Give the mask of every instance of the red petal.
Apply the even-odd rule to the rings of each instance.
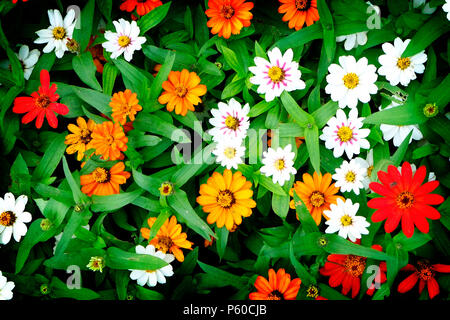
[[[36,119],[36,128],[39,129],[42,127],[43,121],[45,116],[45,112],[44,110],[40,110]]]
[[[418,168],[413,177],[412,182],[410,188],[410,190],[414,192],[423,182],[426,176],[426,167],[424,166],[422,166]]]
[[[421,279],[419,282],[419,293],[421,294],[424,288],[427,283],[427,282]]]
[[[412,170],[411,166],[409,162],[404,162],[402,166],[401,172],[402,176],[402,181],[404,182],[404,186],[410,186],[412,181]]]
[[[403,214],[402,221],[402,230],[404,234],[405,234],[407,238],[411,238],[414,232],[414,224],[409,211],[407,211]]]
[[[450,265],[438,264],[434,264],[433,267],[434,271],[442,273],[450,273]]]
[[[411,217],[416,227],[423,233],[428,233],[429,231],[429,224],[422,212],[419,211],[414,208],[411,208],[410,211]]]
[[[66,115],[69,111],[69,109],[66,105],[59,103],[52,103],[49,105],[49,109],[50,108],[55,112],[62,115]]]
[[[402,214],[398,212],[393,211],[387,218],[384,228],[387,233],[390,233],[396,229],[402,217]]]
[[[353,278],[352,287],[352,298],[356,298],[354,297],[359,293],[360,287],[360,279],[358,278]]]
[[[40,109],[38,108],[36,108],[27,113],[22,119],[22,123],[26,124],[34,120],[40,111]]]
[[[418,280],[418,275],[417,277],[416,273],[412,273],[412,274],[403,280],[398,286],[397,291],[400,293],[404,293],[410,290],[414,287]]]
[[[369,184],[369,188],[374,192],[383,196],[388,196],[392,195],[392,191],[387,187],[379,183],[376,182],[372,182]]]
[[[411,264],[407,264],[406,266],[401,269],[401,271],[414,271],[416,270],[414,266]]]
[[[35,104],[34,99],[30,97],[16,97],[14,101],[13,109],[12,109],[14,113],[19,113],[17,114],[25,113],[30,111],[36,107]]]
[[[441,216],[441,214],[434,208],[430,206],[418,203],[414,206],[416,210],[417,210],[422,213],[425,217],[432,220],[436,220],[440,218]]]
[[[47,120],[49,124],[52,128],[57,128],[58,124],[58,122],[57,118],[54,113],[54,112],[48,109],[47,108],[46,113]]]
[[[378,173],[378,177],[381,183],[387,186],[391,184],[392,180],[390,175],[386,172],[383,171],[379,171]]]
[[[383,197],[379,198],[374,198],[369,200],[367,204],[369,208],[378,209],[387,208],[391,207],[394,203],[392,199]]]
[[[372,221],[376,223],[376,222],[380,222],[388,218],[390,213],[390,211],[383,209],[382,210],[378,210],[374,212],[371,218]]]
[[[436,281],[434,277],[432,277],[427,281],[427,285],[430,299],[432,299],[437,295],[438,295],[440,291],[438,282]]]
[[[40,73],[40,77],[41,87],[46,89],[50,87],[50,78],[48,70],[42,69]]]
[[[415,195],[418,197],[425,195],[431,192],[439,186],[439,182],[436,180],[434,181],[430,181],[426,183],[421,186],[416,190]]]
[[[444,200],[444,199],[441,195],[437,194],[427,194],[423,199],[421,202],[431,205],[437,205],[441,204]],[[419,199],[418,200],[419,202]]]

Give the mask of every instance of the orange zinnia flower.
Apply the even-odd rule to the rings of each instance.
[[[96,126],[95,122],[90,118],[87,123],[83,117],[78,117],[76,121],[78,125],[72,124],[68,124],[68,130],[73,133],[67,135],[65,139],[65,144],[69,145],[65,151],[69,154],[73,154],[78,152],[77,156],[77,160],[80,161],[84,158],[84,153],[87,149],[86,147],[91,140],[92,139],[91,134]]]
[[[120,6],[120,10],[124,11],[131,12],[136,8],[136,11],[138,15],[142,16],[146,14],[155,8],[162,5],[162,2],[159,0],[125,0]]]
[[[329,210],[331,204],[336,204],[338,198],[345,199],[341,196],[335,195],[340,189],[333,184],[331,184],[332,179],[331,174],[327,173],[323,176],[314,172],[313,177],[307,173],[303,174],[303,182],[297,181],[294,185],[294,190],[304,203],[318,226],[320,224],[322,215],[328,220],[327,216],[323,214],[323,210]],[[291,201],[291,208],[295,209],[293,201]]]
[[[126,151],[128,139],[125,134],[122,128],[118,123],[114,123],[110,121],[107,121],[97,125],[91,135],[92,139],[87,146],[86,149],[95,148],[95,155],[102,155],[102,159],[107,160],[119,160],[123,159],[123,155],[120,151]]]
[[[282,18],[283,21],[289,21],[288,25],[290,29],[300,30],[306,22],[307,27],[311,25],[320,18],[317,7],[317,0],[279,0],[282,4],[277,11],[280,13],[286,13]]]
[[[249,27],[251,23],[250,22],[253,16],[250,12],[254,5],[252,2],[244,2],[244,0],[209,0],[208,5],[208,9],[204,13],[211,19],[207,22],[207,26],[211,28],[211,34],[218,34],[219,37],[230,38],[231,34],[239,34],[241,29],[244,27]]]
[[[125,166],[122,162],[118,162],[110,169],[103,168],[99,167],[87,175],[83,175],[80,177],[81,191],[89,196],[96,195],[109,195],[116,194],[120,193],[120,184],[126,183],[126,179],[130,178],[130,173],[125,171],[124,172]]]
[[[152,245],[157,249],[164,253],[168,252],[172,253],[179,262],[184,262],[184,256],[182,250],[179,248],[192,249],[193,242],[187,241],[187,233],[181,232],[182,228],[180,224],[177,224],[177,220],[175,216],[170,217],[172,218],[166,220],[165,222],[158,231],[156,235],[153,239],[148,242]],[[150,234],[151,230],[147,228],[141,228],[141,234],[145,239],[149,239]],[[155,222],[157,218],[156,217],[152,217],[148,219],[148,224],[151,228]]]
[[[249,300],[295,300],[301,284],[300,277],[292,280],[290,274],[286,273],[284,269],[282,268],[275,273],[274,269],[270,269],[268,273],[269,280],[259,275],[256,280],[254,285],[258,292],[253,292],[249,294]]]
[[[239,170],[233,174],[230,169],[225,169],[223,175],[217,172],[213,173],[212,177],[208,178],[207,183],[200,186],[200,195],[196,200],[202,207],[204,212],[208,212],[207,221],[210,224],[216,223],[218,228],[222,228],[224,224],[229,231],[233,230],[235,225],[237,226],[242,223],[242,217],[249,217],[252,213],[252,208],[256,207],[255,201],[251,198],[253,194],[251,187],[252,183],[245,178]]]
[[[186,115],[188,110],[195,111],[194,105],[201,103],[203,101],[198,97],[206,94],[207,89],[206,86],[200,83],[201,80],[195,72],[189,72],[186,68],[181,71],[172,71],[169,73],[168,80],[163,82],[162,86],[165,91],[160,96],[157,101],[161,104],[167,104],[166,108],[170,113],[175,109],[175,113],[184,116]]]
[[[114,121],[120,123],[121,125],[125,125],[127,116],[129,117],[130,121],[135,121],[135,116],[137,112],[142,110],[142,107],[138,103],[140,102],[137,98],[137,94],[132,92],[127,88],[124,92],[120,91],[118,93],[114,93],[112,98],[110,104],[109,104],[112,109],[112,117]]]

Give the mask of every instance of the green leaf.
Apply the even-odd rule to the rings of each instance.
[[[285,37],[277,41],[272,47],[277,47],[282,51],[286,50],[286,49],[299,47],[307,43],[317,39],[321,39],[323,36],[322,25],[319,23],[314,23],[312,26],[305,27],[300,30],[296,31]]]
[[[73,38],[77,40],[80,46],[81,52],[85,50],[89,42],[92,33],[93,25],[93,20],[95,5],[95,0],[89,0],[84,8],[82,9],[80,17],[80,22],[79,24],[81,28],[74,30]]]
[[[138,171],[134,169],[132,169],[133,177],[135,183],[140,187],[145,190],[149,192],[153,195],[159,197],[160,193],[159,188],[164,181],[162,179],[153,177],[151,176],[147,176]]]
[[[319,20],[322,26],[323,34],[323,46],[325,49],[327,60],[327,64],[330,64],[333,60],[336,48],[336,38],[334,32],[334,27],[333,18],[326,4],[325,0],[317,0],[317,7],[319,14],[320,18]]]
[[[135,129],[160,135],[179,143],[189,143],[191,140],[182,129],[179,129],[172,124],[153,114],[139,113],[134,122],[132,123]]]
[[[81,192],[80,185],[76,182],[71,173],[68,166],[66,158],[63,155],[63,170],[69,185],[72,191],[73,197],[75,201],[75,203],[79,204],[80,203],[87,203],[87,196]]]
[[[226,227],[219,228],[218,229],[216,225],[215,230],[217,237],[216,246],[218,255],[219,255],[220,260],[222,259],[225,253],[227,245],[228,240],[229,232]]]
[[[45,152],[37,167],[35,169],[31,178],[35,181],[42,181],[50,177],[58,165],[66,149],[66,145],[64,144],[65,136],[64,134],[55,135]]]
[[[298,218],[301,223],[303,230],[307,233],[317,232],[319,231],[318,227],[313,218],[311,214],[304,203],[294,190],[294,194],[293,197],[297,215],[298,215]]]
[[[392,161],[394,166],[399,166],[403,160],[410,142],[410,139],[412,135],[413,131],[412,129],[411,131],[408,135],[403,141],[395,152],[393,156],[391,158]]]
[[[171,1],[170,1],[160,6],[156,7],[147,14],[141,17],[142,18],[138,20],[138,25],[140,29],[140,34],[144,34],[145,33],[159,24],[167,15],[169,11],[171,3]]]
[[[278,184],[273,183],[272,179],[263,175],[259,175],[258,177],[260,185],[262,186],[273,193],[282,196],[286,196],[286,193],[280,185]]]
[[[175,59],[176,55],[175,52],[170,52],[166,55],[164,63],[162,65],[160,70],[159,70],[157,75],[150,88],[150,95],[149,99],[150,101],[155,100],[157,99],[161,92],[162,88],[162,83],[167,80],[169,74],[172,69]]]
[[[323,105],[323,106],[316,110],[311,114],[314,118],[316,124],[318,128],[321,128],[326,125],[326,124],[331,117],[335,116],[336,112],[339,108],[338,103],[330,100],[330,101]]]
[[[101,91],[102,88],[96,78],[96,67],[94,64],[93,58],[90,52],[85,52],[81,54],[76,56],[72,60],[72,65],[74,70],[81,80],[87,85],[96,90]]]
[[[226,85],[222,92],[221,97],[222,100],[230,98],[240,93],[245,85],[245,78],[237,78],[232,81]]]
[[[113,61],[114,65],[118,68],[122,76],[125,86],[133,92],[136,93],[143,107],[146,108],[146,102],[149,98],[150,88],[152,83],[153,77],[148,73],[142,69],[138,68],[122,59],[114,59]]]
[[[312,128],[305,128],[305,141],[309,155],[310,160],[313,167],[315,171],[319,173],[320,171],[320,157],[319,140],[318,129],[316,125],[313,125]]]
[[[417,108],[414,103],[410,103],[408,101],[403,105],[388,109],[386,109],[373,113],[363,120],[364,123],[369,124],[381,124],[400,125],[404,125],[419,124],[425,122],[427,119],[422,112],[421,109]]]
[[[164,298],[164,296],[160,293],[156,291],[145,288],[140,286],[136,286],[136,298],[140,299],[141,300],[163,300]]]
[[[156,235],[157,233],[160,229],[163,224],[169,219],[170,213],[167,209],[165,210],[163,210],[158,216],[154,223],[150,229],[150,233],[148,241],[150,242]]]
[[[273,194],[272,199],[272,207],[274,212],[282,219],[286,219],[286,217],[289,211],[289,202],[290,200],[289,195],[283,195]]]
[[[301,280],[303,286],[307,287],[311,284],[316,284],[316,280],[296,258],[294,254],[293,243],[291,240],[290,244],[290,248],[289,252],[290,252],[289,256],[291,263],[294,267],[297,275]]]
[[[247,280],[245,278],[239,277],[223,270],[204,263],[198,261],[199,266],[204,272],[213,277],[214,277],[214,281],[222,286],[227,286],[227,285],[235,287],[239,289],[246,285]]]
[[[113,90],[116,78],[119,72],[118,68],[113,64],[109,62],[104,65],[102,76],[103,92],[106,95],[110,96],[113,94]]]
[[[389,243],[386,249],[386,253],[389,255],[389,259],[386,260],[387,268],[387,282],[391,287],[393,283],[397,274],[400,269],[407,265],[408,261],[408,253],[404,250],[396,247],[393,243]]]
[[[109,105],[111,97],[103,93],[90,89],[78,87],[73,86],[72,88],[74,93],[81,99],[105,115],[110,117],[112,112],[111,108]]]
[[[167,197],[167,201],[170,207],[182,217],[185,221],[187,226],[207,240],[210,240],[211,236],[215,236],[213,232],[210,228],[207,223],[200,218],[194,210],[189,202],[188,198],[186,194],[183,190],[177,189],[173,195]]]
[[[378,260],[383,260],[385,261],[389,259],[387,254],[376,250],[371,248],[363,247],[365,246],[355,244],[335,234],[327,234],[326,237],[328,240],[328,244],[324,247],[325,251],[335,254],[351,254],[371,258]]]
[[[315,121],[313,117],[301,108],[287,91],[283,91],[281,95],[281,101],[283,105],[286,110],[299,125],[305,127],[308,125],[314,125]]]
[[[92,211],[97,212],[110,211],[118,209],[123,207],[131,203],[139,197],[145,190],[138,189],[131,192],[127,192],[116,194],[103,196],[99,196],[93,195],[92,198],[92,203],[91,207]]]
[[[99,298],[101,296],[93,290],[87,288],[69,289],[66,283],[62,281],[55,277],[52,277],[50,284],[51,291],[50,296],[54,298],[72,298],[78,300],[91,300]]]
[[[218,44],[218,49],[221,51],[228,66],[232,68],[241,77],[245,75],[245,72],[243,67],[240,63],[234,51],[224,46],[219,46]]]
[[[166,266],[168,263],[161,259],[157,257],[145,254],[139,254],[125,251],[116,247],[111,247],[107,249],[105,262],[107,266],[113,269],[126,270],[130,269],[143,270],[156,270]]]
[[[411,238],[407,238],[402,232],[397,234],[393,239],[394,243],[399,244],[401,245],[401,249],[406,250],[404,251],[409,251],[413,250],[422,246],[428,242],[432,239],[430,235],[428,234],[423,233],[416,230]]]
[[[444,15],[434,15],[429,21],[419,28],[416,34],[414,35],[409,44],[402,54],[402,57],[410,57],[418,53],[426,48],[437,39],[442,35],[450,31],[450,27],[447,20],[444,17]]]
[[[261,101],[253,106],[251,108],[248,114],[248,117],[254,117],[258,116],[263,113],[269,110],[276,105],[277,105],[277,101],[275,100],[268,102],[264,100]]]

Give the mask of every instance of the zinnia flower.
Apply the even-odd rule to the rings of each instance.
[[[176,259],[180,262],[184,262],[184,254],[180,248],[191,249],[193,243],[187,240],[187,233],[181,232],[182,228],[180,224],[177,224],[177,220],[175,216],[173,216],[169,219],[167,219],[158,231],[154,238],[150,240],[149,244],[153,245],[157,249],[165,253],[169,252],[174,255]],[[145,239],[149,239],[150,234],[151,230],[147,228],[141,228],[141,234]],[[147,222],[150,228],[151,228],[155,222],[157,218],[155,217],[150,217]]]
[[[322,213],[326,210],[329,210],[331,204],[336,204],[338,199],[344,200],[345,199],[341,196],[335,194],[339,192],[339,190],[332,181],[332,177],[330,173],[327,173],[323,176],[314,172],[313,177],[308,173],[303,173],[303,182],[296,181],[293,188],[305,205],[318,226],[320,224],[322,215],[328,220],[327,216]],[[291,200],[291,208],[295,209],[294,202]]]
[[[351,291],[352,298],[356,297],[360,290],[361,277],[366,267],[366,257],[358,256],[350,254],[349,255],[339,254],[330,254],[327,259],[323,267],[319,271],[321,275],[329,276],[329,285],[334,288],[342,284],[342,294],[347,295]],[[380,273],[375,276],[379,279],[378,283],[382,283],[386,281],[386,276],[385,274],[386,266],[384,261],[380,263],[379,270]],[[376,285],[372,284],[366,293],[372,295]],[[383,249],[378,245],[373,245],[372,248],[379,251]],[[359,244],[359,240],[355,243]]]
[[[204,212],[208,212],[207,221],[210,224],[216,223],[218,228],[222,228],[225,225],[228,230],[232,230],[234,224],[239,226],[242,222],[242,217],[249,217],[252,213],[252,208],[256,207],[256,203],[252,198],[253,192],[251,188],[252,183],[245,178],[239,170],[233,174],[230,169],[225,169],[223,175],[215,171],[212,176],[208,178],[207,183],[200,186],[200,195],[196,200],[201,205]]]
[[[27,226],[24,224],[31,221],[32,217],[29,212],[24,211],[28,200],[28,197],[25,195],[21,195],[16,200],[12,193],[6,193],[3,200],[0,196],[0,243],[5,244],[9,243],[12,235],[16,242],[20,242],[22,236],[24,236],[27,232]]]
[[[201,80],[195,72],[189,72],[186,68],[181,71],[172,71],[169,73],[168,80],[164,81],[162,86],[165,91],[161,94],[157,101],[161,104],[167,104],[166,108],[171,113],[175,108],[175,113],[184,116],[186,115],[188,110],[195,111],[194,105],[197,105],[203,101],[199,97],[206,94],[207,90],[206,86],[200,83]]]
[[[364,188],[363,182],[366,176],[367,171],[368,170],[360,166],[359,161],[356,161],[356,159],[353,159],[349,162],[344,160],[339,168],[336,168],[336,173],[332,175],[332,179],[336,180],[335,186],[340,188],[340,192],[348,192],[353,191],[358,196],[360,192],[360,189]]]
[[[253,16],[250,12],[254,5],[252,2],[246,2],[243,0],[208,0],[208,8],[204,13],[211,19],[207,22],[207,26],[211,28],[211,34],[218,34],[219,37],[230,38],[231,34],[239,34],[243,27],[249,27],[251,23],[250,22]]]
[[[237,169],[239,164],[243,163],[243,159],[242,159],[245,155],[245,151],[246,149],[241,140],[227,139],[218,142],[215,148],[212,152],[216,157],[216,162],[228,169],[232,168]]]
[[[168,265],[156,270],[142,270],[128,269],[131,271],[130,276],[131,280],[136,280],[138,285],[143,286],[146,284],[151,287],[157,286],[157,283],[166,284],[166,277],[174,276],[173,267],[169,264],[174,260],[174,256],[171,254],[166,254],[161,251],[157,251],[153,245],[148,245],[145,247],[138,245],[135,249],[137,254],[144,254],[153,256],[161,259],[165,261]]]
[[[69,50],[67,46],[68,39],[72,37],[76,22],[75,15],[75,10],[71,9],[68,12],[64,20],[59,10],[55,9],[53,10],[48,10],[48,14],[49,20],[51,25],[47,29],[43,29],[36,32],[36,34],[40,37],[33,42],[38,44],[47,43],[43,50],[44,53],[48,53],[55,49],[56,58],[63,58],[64,52]]]
[[[317,0],[278,0],[282,3],[278,9],[278,13],[284,13],[284,16],[282,17],[282,21],[289,21],[288,25],[290,29],[295,28],[295,30],[301,30],[305,23],[308,26],[312,25],[314,22],[319,20],[319,13],[317,7]]]
[[[118,123],[114,123],[110,121],[106,121],[101,124],[96,125],[91,135],[92,139],[89,143],[86,148],[88,149],[95,148],[95,155],[102,155],[102,159],[107,160],[114,160],[123,159],[123,155],[120,151],[127,151],[127,146],[128,138],[126,137],[122,127]]]
[[[268,177],[272,176],[273,183],[279,183],[282,187],[285,182],[290,180],[290,175],[293,174],[295,175],[297,171],[293,166],[294,162],[295,153],[291,151],[293,145],[289,144],[283,148],[279,147],[276,149],[268,148],[268,150],[263,152],[263,156],[262,161],[263,165],[260,170],[261,173]]]
[[[446,1],[444,5],[442,7],[443,11],[446,12],[446,16],[449,21],[450,21],[450,0],[444,0]]]
[[[109,104],[112,109],[112,117],[114,121],[119,123],[125,126],[127,115],[131,122],[135,120],[135,116],[137,112],[142,110],[142,107],[138,103],[140,102],[137,98],[137,94],[132,92],[127,88],[124,92],[120,91],[118,93],[114,93],[112,98],[110,104]]]
[[[126,183],[126,180],[132,175],[128,172],[124,171],[125,167],[124,162],[119,162],[109,169],[98,167],[89,174],[80,176],[81,191],[89,196],[96,195],[105,195],[120,194],[120,185]]]
[[[116,32],[106,31],[104,35],[107,41],[101,44],[106,51],[111,52],[111,59],[115,59],[123,54],[126,61],[130,62],[133,56],[135,50],[141,50],[141,45],[146,42],[146,37],[139,36],[140,32],[140,29],[137,25],[136,21],[129,22],[123,19],[119,19],[119,21],[113,21],[114,27],[115,25]]]
[[[269,269],[268,276],[269,280],[268,280],[262,276],[258,276],[254,284],[254,285],[258,292],[253,292],[249,294],[249,300],[295,300],[301,284],[301,280],[297,278],[291,280],[290,274],[286,273],[284,269],[282,268],[275,273],[274,269]]]
[[[400,271],[413,271],[413,273],[403,280],[398,286],[397,291],[401,293],[404,293],[411,290],[416,284],[419,280],[419,293],[422,293],[423,289],[427,286],[430,299],[432,299],[439,294],[440,290],[439,285],[435,278],[436,272],[443,273],[450,273],[450,265],[438,264],[431,264],[426,260],[418,261],[416,266],[410,265],[412,264],[408,264]]]
[[[50,86],[50,78],[48,70],[43,69],[40,73],[40,79],[41,85],[37,92],[33,92],[30,97],[17,97],[14,101],[13,112],[18,114],[27,113],[22,119],[22,123],[26,124],[32,121],[36,118],[36,128],[40,129],[42,126],[44,118],[46,117],[49,124],[52,128],[57,128],[58,124],[58,121],[55,113],[65,115],[70,111],[66,105],[55,102],[59,99],[59,95],[56,93],[57,87],[55,83]]]
[[[299,68],[298,62],[293,61],[293,49],[287,49],[283,55],[278,47],[276,47],[266,53],[268,54],[269,61],[260,57],[254,57],[254,62],[256,66],[252,66],[247,69],[255,75],[248,80],[253,84],[258,85],[257,93],[265,94],[265,100],[269,102],[275,98],[281,96],[283,91],[287,91],[287,92],[304,89],[306,85],[304,81],[301,78],[301,71],[297,68]]]
[[[80,161],[84,158],[84,153],[87,149],[86,147],[92,139],[91,134],[96,126],[95,122],[90,118],[87,123],[83,117],[78,117],[76,121],[78,125],[72,124],[68,124],[68,130],[73,133],[67,135],[65,139],[65,144],[69,145],[65,151],[69,154],[73,154],[78,152],[77,156],[77,160]]]
[[[26,45],[22,45],[20,48],[18,53],[15,53],[22,66],[24,74],[24,79],[27,80],[29,79],[36,64],[40,56],[40,52],[37,48],[30,51],[29,47]],[[12,68],[9,60],[5,60],[0,63],[3,68],[11,70]]]
[[[159,0],[125,0],[120,6],[120,10],[129,12],[133,12],[135,8],[138,15],[142,16],[148,13],[155,8],[162,5],[162,2]]]
[[[381,171],[378,172],[378,178],[382,184],[373,181],[369,186],[372,191],[381,195],[382,197],[369,200],[367,204],[369,208],[377,209],[372,216],[372,222],[386,221],[384,228],[388,234],[395,230],[401,220],[403,233],[409,238],[413,235],[415,226],[423,233],[429,233],[429,224],[426,218],[433,220],[440,219],[440,213],[429,205],[437,205],[443,202],[444,198],[441,195],[429,193],[438,187],[439,181],[429,181],[422,185],[426,175],[426,168],[422,165],[413,175],[411,166],[408,162],[404,162],[401,169],[401,174],[395,166],[390,165],[387,172]]]

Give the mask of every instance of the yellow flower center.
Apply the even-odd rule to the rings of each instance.
[[[399,58],[397,62],[397,67],[401,69],[401,70],[405,70],[406,69],[411,65],[411,61],[409,57],[405,57],[407,58]]]
[[[367,174],[370,179],[370,177],[371,176],[374,166],[373,165],[372,165],[368,167],[367,170]]]
[[[80,133],[80,139],[83,144],[88,144],[92,139],[91,135],[91,131],[87,129],[82,129]]]
[[[182,98],[187,94],[188,90],[184,85],[180,85],[175,88],[175,94],[180,97]]]
[[[17,217],[16,216],[12,211],[5,211],[0,214],[0,225],[7,227],[14,225],[15,222]]]
[[[239,120],[237,118],[230,115],[225,119],[225,124],[228,128],[233,130],[236,131],[239,126]]]
[[[411,193],[407,191],[403,191],[405,192],[402,192],[397,196],[396,201],[397,206],[401,209],[407,209],[411,207],[413,207],[412,206],[414,202],[414,195]]]
[[[343,126],[338,130],[337,134],[338,138],[343,142],[346,142],[352,139],[353,135],[353,131],[348,127],[347,126]]]
[[[112,145],[115,139],[112,135],[107,135],[106,138],[106,142],[108,145]]]
[[[54,39],[59,40],[61,40],[65,38],[66,34],[66,32],[64,28],[62,27],[55,27],[52,31],[52,32]]]
[[[359,80],[358,76],[354,73],[347,73],[343,78],[344,85],[349,89],[354,89],[359,84]]]
[[[345,176],[345,180],[348,182],[354,182],[356,177],[355,173],[352,171],[348,171]]]
[[[352,218],[348,215],[343,215],[341,218],[341,222],[343,226],[347,226],[351,225],[353,221],[352,222]]]
[[[109,171],[103,168],[99,168],[101,167],[97,168],[93,171],[93,176],[94,180],[98,183],[105,183],[105,182],[109,181],[110,175]]]
[[[119,37],[118,42],[119,46],[123,47],[127,47],[130,44],[131,40],[128,36],[124,36],[124,35]]]
[[[268,300],[284,300],[284,298],[283,294],[278,291],[279,290],[276,290],[272,291],[272,292],[268,294]]]
[[[219,191],[219,193],[216,199],[217,200],[217,204],[223,208],[229,209],[235,202],[235,199],[233,193],[229,190],[222,190],[224,191]]]
[[[235,11],[231,5],[224,5],[221,10],[221,15],[226,19],[231,19],[233,16],[235,12]]]
[[[155,247],[159,250],[165,253],[173,246],[173,242],[171,238],[168,236],[159,236],[158,238],[158,242]]]
[[[285,161],[283,159],[279,159],[275,161],[274,166],[276,169],[280,171],[285,168]]]
[[[344,263],[344,266],[347,272],[351,274],[351,276],[355,277],[359,277],[363,274],[366,264],[366,258],[358,256],[352,255],[348,255]]]
[[[155,270],[145,270],[145,272],[150,274],[155,272]]]
[[[224,152],[225,157],[227,157],[229,159],[233,159],[235,157],[236,153],[236,149],[231,147],[229,147],[225,149]]]
[[[323,205],[325,201],[324,194],[318,191],[313,191],[310,197],[310,201],[313,207],[319,207]]]
[[[277,66],[272,66],[268,71],[268,75],[272,82],[277,83],[284,80],[285,78],[285,73],[281,68]]]
[[[306,296],[310,298],[317,298],[319,294],[319,292],[318,287],[314,286],[315,285],[311,285],[307,288],[306,292]]]

